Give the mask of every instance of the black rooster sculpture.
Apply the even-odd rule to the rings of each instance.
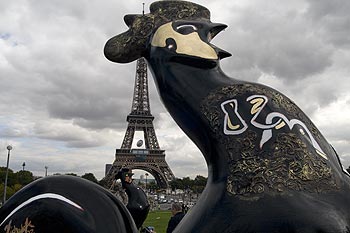
[[[35,233],[137,233],[138,231],[132,218],[126,207],[113,195],[108,191],[100,186],[82,178],[70,176],[52,176],[37,180],[19,191],[4,204],[0,209],[0,232],[12,233],[12,232]]]
[[[165,106],[182,130],[189,136],[202,152],[208,165],[208,183],[197,204],[185,217],[174,232],[183,233],[206,232],[211,233],[248,232],[350,232],[350,178],[341,165],[337,154],[311,121],[291,100],[276,90],[263,85],[230,78],[220,69],[220,60],[231,55],[209,43],[216,34],[225,29],[226,25],[210,22],[210,11],[202,6],[186,1],[159,1],[150,5],[150,14],[134,15],[125,15],[124,20],[129,30],[110,39],[105,46],[105,56],[113,62],[126,63],[144,57],[148,60],[161,98]]]

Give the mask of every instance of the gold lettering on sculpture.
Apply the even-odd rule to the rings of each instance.
[[[251,114],[254,114],[260,110],[260,106],[264,103],[264,99],[262,98],[257,98],[250,101],[251,104],[254,104],[252,108],[251,109]]]
[[[23,224],[21,224],[20,228],[15,227],[17,226],[12,226],[12,220],[6,225],[4,229],[6,233],[35,233],[34,229],[35,227],[27,217],[25,221]]]
[[[234,130],[238,129],[240,126],[238,125],[233,125],[229,117],[227,119],[227,125],[229,129]],[[233,103],[228,104],[233,108],[234,108],[234,107]]]
[[[286,125],[284,121],[281,122],[281,123],[276,126],[275,125],[275,129],[277,129],[277,130],[285,126]]]
[[[237,125],[233,125],[229,117],[227,120],[228,121],[227,124],[228,128],[232,130],[235,130],[239,128],[241,126]]]

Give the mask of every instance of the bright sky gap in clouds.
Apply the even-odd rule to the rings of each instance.
[[[110,37],[127,30],[122,18],[127,13],[142,13],[142,2],[134,0],[104,1],[32,0],[0,1],[0,152],[0,166],[6,166],[6,145],[13,145],[10,168],[16,171],[22,169],[22,163],[26,161],[26,168],[39,176],[43,176],[47,165],[49,174],[74,172],[80,175],[91,171],[100,179],[104,174],[104,164],[113,162],[115,149],[120,147],[127,126],[126,117],[130,111],[136,64],[113,64],[103,57],[103,46]],[[212,21],[228,24],[228,28],[211,42],[234,55],[222,61],[222,69],[231,77],[266,84],[279,90],[296,102],[308,115],[339,154],[345,168],[350,166],[350,14],[350,0],[307,0],[283,1],[273,0],[265,1],[255,0],[217,1],[193,1],[210,8]],[[199,151],[175,124],[160,102],[150,74],[149,81],[152,113],[155,117],[154,125],[161,148],[166,150],[166,160],[177,177],[207,175],[206,165]],[[145,1],[146,13],[151,1]]]

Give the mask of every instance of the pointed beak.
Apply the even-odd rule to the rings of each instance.
[[[219,23],[211,23],[208,35],[209,39],[208,40],[210,43],[210,40],[214,38],[217,34],[227,28],[227,25]],[[216,51],[218,55],[219,59],[221,59],[232,56],[230,53],[215,46],[216,45],[211,44],[211,45]]]
[[[210,26],[209,33],[211,38],[214,38],[218,33],[227,28],[227,25],[219,23],[211,23]]]
[[[224,50],[219,48],[212,44],[211,45],[215,50],[217,52],[219,59],[227,58],[228,57],[232,56],[232,54]]]

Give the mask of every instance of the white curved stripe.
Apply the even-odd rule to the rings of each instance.
[[[282,120],[280,118],[276,123],[272,124],[272,120],[271,122],[267,122],[267,119],[266,122],[267,123],[269,123],[269,125],[262,124],[257,122],[256,120],[257,118],[260,114],[262,110],[263,109],[264,109],[268,101],[268,99],[266,96],[262,95],[253,95],[249,97],[248,96],[247,101],[250,101],[258,98],[262,98],[264,101],[261,106],[259,106],[258,110],[254,115],[251,120],[251,124],[256,127],[262,129],[269,129],[273,128],[279,124],[280,124]]]
[[[185,24],[183,25],[177,26],[176,28],[177,30],[184,27],[190,27],[195,31],[197,31],[198,30],[196,26],[189,24]]]
[[[225,115],[224,118],[224,128],[223,130],[225,135],[238,135],[244,132],[248,127],[246,123],[243,119],[238,112],[238,103],[236,99],[231,99],[233,100],[228,100],[222,103],[221,104],[221,108]],[[232,101],[234,104],[234,109],[233,109],[236,116],[240,122],[243,126],[241,129],[237,130],[227,130],[227,123],[229,119],[229,114],[226,110],[224,106],[227,104],[231,103]]]
[[[343,170],[346,174],[350,176],[350,174],[343,165],[341,165]]]
[[[4,219],[0,225],[1,227],[6,220],[7,220],[18,211],[27,205],[37,200],[44,199],[54,199],[62,201],[75,207],[83,211],[83,208],[74,202],[70,200],[63,196],[57,194],[51,193],[44,193],[46,194],[41,194],[33,197],[24,202],[17,207]]]
[[[311,141],[312,146],[316,149],[316,151],[320,152],[319,155],[328,160],[327,156],[326,155],[321,148],[317,142],[314,138],[312,134],[305,124],[301,121],[297,119],[293,119],[289,120],[286,116],[280,113],[276,112],[273,112],[267,115],[266,121],[271,122],[273,118],[281,118],[287,124],[291,131],[295,125],[298,125],[302,127],[306,132]]]

